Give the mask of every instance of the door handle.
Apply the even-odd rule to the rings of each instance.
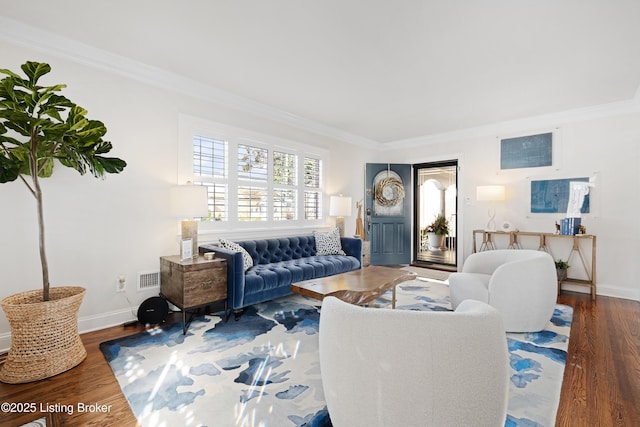
[[[367,232],[370,232],[371,228],[371,209],[369,208],[366,209],[367,227]]]

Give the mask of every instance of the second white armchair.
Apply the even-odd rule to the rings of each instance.
[[[533,332],[543,330],[553,314],[557,297],[557,278],[554,261],[550,254],[542,251],[505,249],[481,252],[470,255],[465,261],[461,272],[450,274],[449,281],[451,304],[454,309],[466,299],[482,301],[494,307],[501,313],[506,332]]]

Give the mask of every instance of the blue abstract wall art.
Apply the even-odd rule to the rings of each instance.
[[[500,169],[513,169],[552,166],[552,147],[553,133],[547,133],[504,139],[501,140],[501,162]]]
[[[566,213],[570,194],[570,182],[574,181],[585,182],[589,182],[589,177],[582,177],[580,178],[543,180],[531,181],[531,213]],[[590,209],[590,204],[589,193],[585,197],[580,213],[589,213]]]

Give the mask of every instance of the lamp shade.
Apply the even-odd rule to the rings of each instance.
[[[351,210],[352,198],[343,196],[331,196],[330,200],[329,213],[330,216],[340,217],[351,216]]]
[[[491,185],[489,186],[478,186],[476,189],[476,199],[479,201],[500,201],[505,199],[505,187],[501,185]]]
[[[181,185],[170,188],[170,214],[172,217],[185,218],[204,217],[208,216],[208,196],[206,187],[198,185]]]

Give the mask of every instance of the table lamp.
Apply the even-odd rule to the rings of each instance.
[[[340,195],[338,196],[331,196],[330,200],[329,211],[329,216],[336,216],[336,224],[339,231],[340,236],[344,238],[345,226],[345,216],[351,216],[351,208],[352,198]]]

